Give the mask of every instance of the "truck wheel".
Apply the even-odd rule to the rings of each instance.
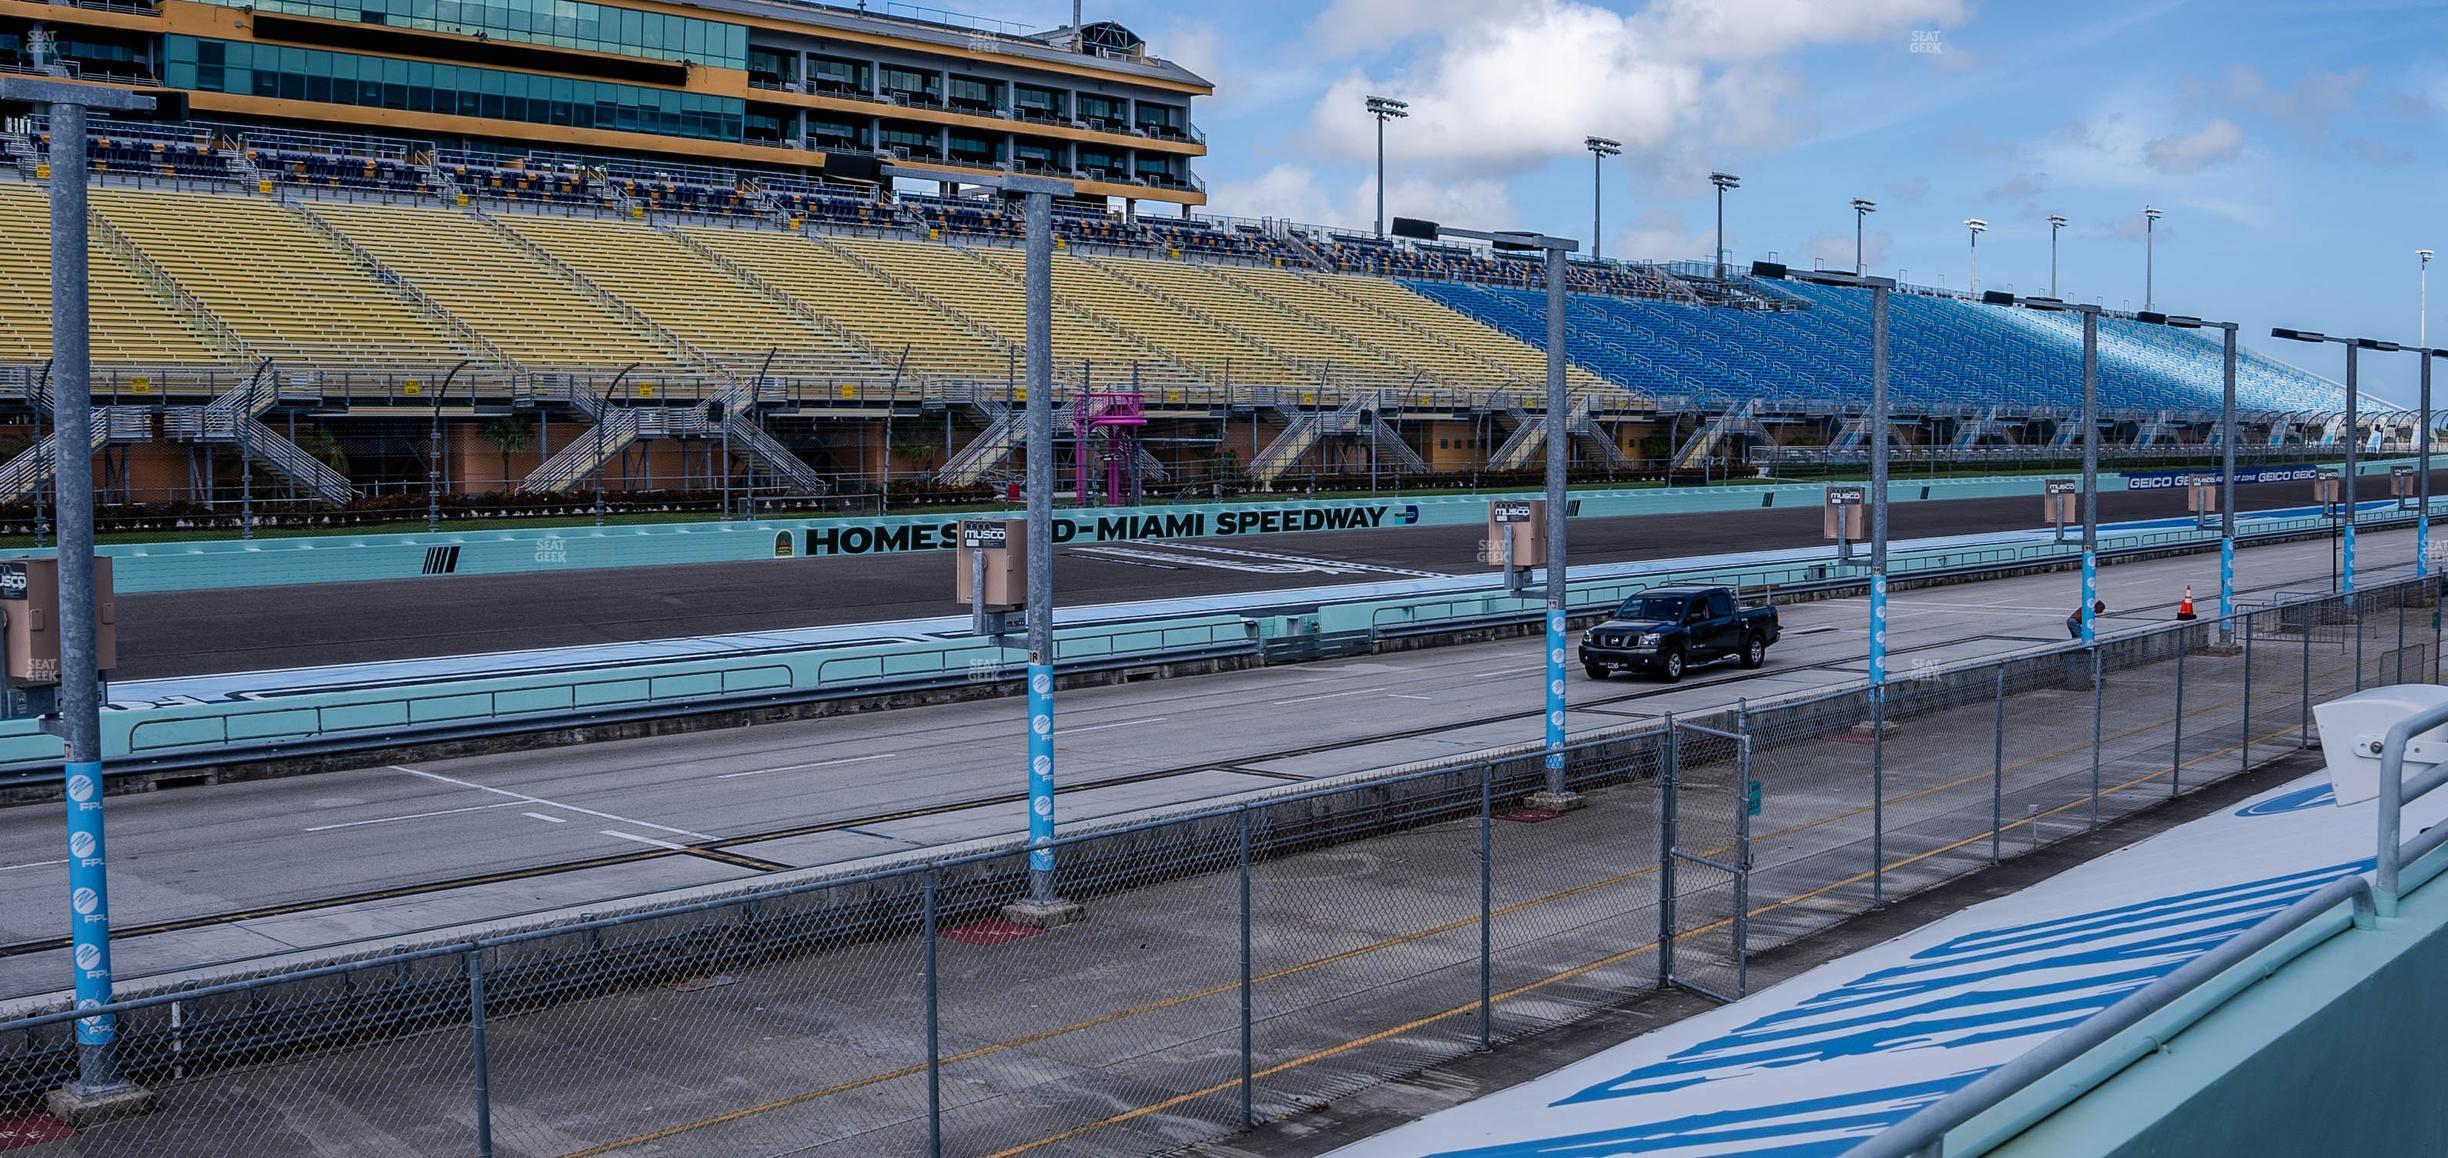
[[[1685,671],[1686,661],[1684,653],[1679,647],[1665,652],[1659,661],[1658,672],[1662,681],[1668,683],[1677,683],[1682,679]]]
[[[1743,667],[1749,669],[1757,669],[1764,666],[1767,647],[1765,640],[1756,634],[1746,639],[1740,653],[1740,661]]]
[[[1609,669],[1600,664],[1592,663],[1586,663],[1585,670],[1587,677],[1593,680],[1602,680],[1608,677]]]

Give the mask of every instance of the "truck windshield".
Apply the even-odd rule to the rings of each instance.
[[[1626,600],[1618,609],[1617,616],[1622,619],[1640,621],[1679,621],[1683,617],[1686,601],[1685,597],[1649,596],[1635,596]]]

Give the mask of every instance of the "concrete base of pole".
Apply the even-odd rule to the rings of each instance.
[[[1524,797],[1523,806],[1527,808],[1557,813],[1565,813],[1581,809],[1588,803],[1583,795],[1574,791],[1552,792],[1542,790]]]
[[[50,1116],[72,1127],[79,1129],[149,1113],[155,1108],[155,1095],[150,1089],[130,1083],[124,1083],[97,1089],[87,1089],[74,1084],[50,1091],[47,1096],[46,1107]]]
[[[2214,640],[2193,648],[2191,654],[2215,657],[2237,657],[2243,654],[2244,649],[2241,643],[2232,641],[2224,642]]]
[[[1005,919],[1015,924],[1041,929],[1053,929],[1082,921],[1087,917],[1083,906],[1066,900],[1056,899],[1051,901],[1041,902],[1027,900],[1010,903],[1003,907],[1002,914]]]
[[[1893,720],[1886,720],[1881,723],[1875,723],[1870,720],[1864,720],[1852,726],[1851,733],[1860,736],[1893,736],[1901,730],[1900,724]]]

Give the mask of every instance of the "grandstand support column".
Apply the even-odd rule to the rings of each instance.
[[[112,1000],[100,721],[92,463],[81,442],[91,423],[87,123],[89,107],[144,115],[156,108],[150,95],[40,78],[0,78],[0,102],[47,104],[50,118],[52,315],[55,375],[52,396],[58,547],[59,692],[55,718],[45,722],[64,742],[63,776],[74,998],[77,1009],[106,1007]],[[99,1013],[76,1021],[77,1076],[48,1099],[51,1112],[74,1127],[145,1111],[151,1107],[151,1093],[128,1082],[118,1070],[115,1017]]]
[[[1024,194],[1026,323],[1025,327],[1027,460],[1026,525],[1028,548],[1026,591],[1028,773],[1030,850],[1028,898],[1004,908],[1007,920],[1045,928],[1074,923],[1085,915],[1079,905],[1061,898],[1057,889],[1054,810],[1055,778],[1052,506],[1056,463],[1051,351],[1052,309],[1052,199],[1055,192],[1069,192],[1069,183],[1037,178],[1007,177],[1005,184]]]

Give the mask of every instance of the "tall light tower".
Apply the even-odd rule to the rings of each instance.
[[[1854,198],[1850,203],[1856,214],[1856,260],[1854,273],[1857,278],[1865,275],[1864,250],[1863,246],[1864,226],[1864,218],[1869,214],[1877,211],[1876,202],[1862,198]]]
[[[1366,98],[1366,111],[1377,120],[1376,161],[1376,208],[1375,235],[1382,239],[1385,235],[1385,125],[1388,120],[1408,118],[1408,102],[1371,95]]]
[[[2146,286],[2144,310],[2154,310],[2155,250],[2155,222],[2163,216],[2160,210],[2146,205],[2144,212],[2146,223]]]
[[[2418,345],[2427,346],[2427,273],[2428,265],[2434,254],[2433,250],[2426,248],[2416,250],[2420,264],[2418,278]]]
[[[1584,143],[1593,156],[1593,227],[1591,235],[1591,255],[1594,260],[1601,258],[1603,233],[1602,218],[1603,185],[1602,166],[1604,158],[1621,155],[1622,147],[1620,141],[1596,136],[1587,136]]]
[[[1970,265],[1966,293],[1977,294],[1977,238],[1989,227],[1985,219],[1969,218],[1963,221],[1969,232],[1970,244]]]
[[[2068,219],[2061,214],[2051,214],[2047,219],[2051,228],[2050,239],[2050,287],[2049,296],[2053,298],[2059,297],[2058,278],[2058,242],[2059,234],[2068,223]]]
[[[1740,180],[1738,176],[1720,171],[1713,171],[1709,178],[1716,191],[1716,230],[1714,264],[1716,276],[1721,280],[1726,277],[1724,221],[1724,198],[1727,190],[1739,187]]]

